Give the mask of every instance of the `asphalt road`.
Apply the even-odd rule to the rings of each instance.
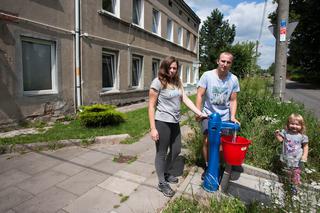
[[[285,98],[283,99],[288,100],[289,100],[293,99],[296,103],[297,102],[304,104],[305,108],[308,109],[314,113],[316,117],[320,120],[320,87],[317,87],[309,84],[305,84],[287,80],[286,85],[286,92],[284,96]]]

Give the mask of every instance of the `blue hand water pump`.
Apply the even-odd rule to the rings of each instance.
[[[204,178],[203,187],[206,191],[211,192],[213,192],[217,190],[219,186],[219,178],[220,162],[219,158],[220,146],[221,130],[226,129],[232,129],[233,131],[237,131],[241,130],[239,124],[231,122],[223,122],[221,121],[221,117],[218,113],[214,113],[209,116],[208,127],[209,150],[209,156],[208,167]]]

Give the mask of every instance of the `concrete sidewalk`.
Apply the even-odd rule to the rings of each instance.
[[[134,144],[94,144],[87,147],[72,146],[53,151],[30,152],[26,154],[12,154],[0,155],[0,212],[6,212],[10,213],[19,212],[29,213],[42,212],[62,212],[77,213],[82,212],[86,213],[91,212],[159,212],[165,205],[170,200],[157,190],[157,179],[154,166],[155,147],[148,134]],[[136,156],[138,159],[131,163],[117,163],[112,160],[119,155],[125,155]],[[190,130],[183,126],[182,131],[184,135]],[[179,185],[172,185],[176,190]]]

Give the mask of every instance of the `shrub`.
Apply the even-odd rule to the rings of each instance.
[[[127,119],[126,118],[125,114],[120,112],[116,111],[116,107],[111,105],[95,104],[94,105],[88,106],[84,106],[83,105],[82,110],[79,114],[80,123],[85,126],[88,127],[100,127],[110,125],[117,125],[125,121]]]

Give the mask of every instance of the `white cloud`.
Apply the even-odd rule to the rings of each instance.
[[[264,6],[264,2],[256,3],[258,2],[242,2],[233,7],[230,5],[223,4],[217,0],[186,0],[186,2],[196,13],[200,17],[202,21],[206,20],[207,18],[214,9],[217,8],[224,14],[224,19],[228,20],[230,24],[234,24],[236,27],[236,32],[235,43],[237,42],[252,41],[256,42],[258,40],[261,24]],[[265,69],[269,67],[274,60],[275,50],[275,40],[272,34],[269,32],[268,27],[270,24],[269,20],[267,16],[276,9],[276,5],[272,4],[272,0],[268,0],[267,3],[260,42],[258,50],[261,54],[258,60],[258,64]]]

